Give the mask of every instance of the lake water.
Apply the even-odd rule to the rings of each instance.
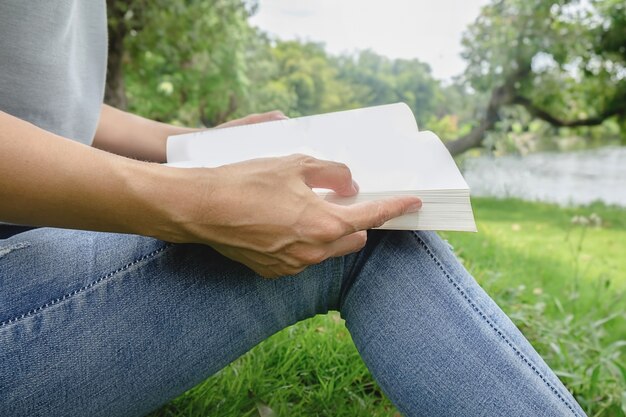
[[[561,153],[540,153],[524,156],[480,157],[466,160],[462,170],[474,196],[515,197],[530,200],[556,203],[562,205],[581,205],[597,201],[626,207],[626,147],[612,147],[584,151]]]

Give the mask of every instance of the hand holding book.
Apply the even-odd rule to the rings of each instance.
[[[442,142],[431,132],[419,132],[412,111],[403,103],[388,105],[306,117],[212,130],[169,137],[167,147],[168,162],[178,166],[192,167],[196,166],[215,167],[255,158],[284,156],[296,153],[304,154],[321,159],[345,163],[360,186],[359,194],[347,196],[310,183],[320,197],[336,205],[348,205],[390,197],[411,196],[420,197],[424,206],[419,212],[392,219],[380,227],[388,229],[476,231],[469,196],[469,188]]]
[[[207,170],[197,170],[198,176],[193,186],[208,190],[199,206],[207,210],[190,210],[194,218],[182,222],[186,230],[185,241],[196,241],[209,244],[223,255],[240,262],[266,277],[297,274],[307,266],[331,257],[340,256],[360,250],[366,243],[366,230],[379,226],[393,218],[419,209],[422,202],[415,196],[391,197],[376,201],[369,201],[347,206],[338,206],[322,199],[310,187],[329,189],[344,197],[354,196],[356,192],[349,169],[341,163],[326,161],[303,155],[293,155],[284,157],[252,159]]]

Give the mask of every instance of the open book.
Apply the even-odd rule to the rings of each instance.
[[[419,132],[414,116],[406,103],[395,104],[226,128],[213,129],[200,132],[169,137],[167,143],[167,159],[169,165],[184,167],[214,167],[249,159],[302,153],[321,159],[343,162],[350,168],[354,179],[360,187],[359,193],[352,197],[341,197],[329,190],[313,189],[319,196],[333,203],[345,205],[392,196],[413,195],[420,197],[423,203],[421,211],[392,219],[383,225],[381,229],[476,231],[468,187],[450,154],[437,136],[429,131]]]

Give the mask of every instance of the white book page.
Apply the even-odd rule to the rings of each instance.
[[[167,144],[167,159],[176,166],[202,166],[213,167],[254,158],[279,156],[300,153],[323,159],[343,162],[351,169],[353,177],[360,186],[360,193],[375,193],[420,190],[468,190],[467,185],[446,148],[433,132],[418,132],[413,114],[406,104],[396,104],[229,128],[214,129],[196,133],[169,137]]]

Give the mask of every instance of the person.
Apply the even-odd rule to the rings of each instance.
[[[104,0],[35,1],[5,0],[0,5],[0,218],[2,222],[0,246],[0,416],[142,416],[208,377],[278,330],[319,313],[339,310],[366,365],[391,401],[407,416],[494,416],[584,416],[576,401],[516,327],[479,286],[435,233],[371,230],[394,217],[419,209],[420,200],[412,196],[342,207],[318,199],[310,187],[325,187],[347,196],[359,192],[347,166],[302,155],[252,160],[210,169],[180,169],[164,166],[166,136],[188,130],[147,120],[102,104],[106,62],[106,10]],[[285,117],[278,111],[233,120],[230,125],[260,122]]]

